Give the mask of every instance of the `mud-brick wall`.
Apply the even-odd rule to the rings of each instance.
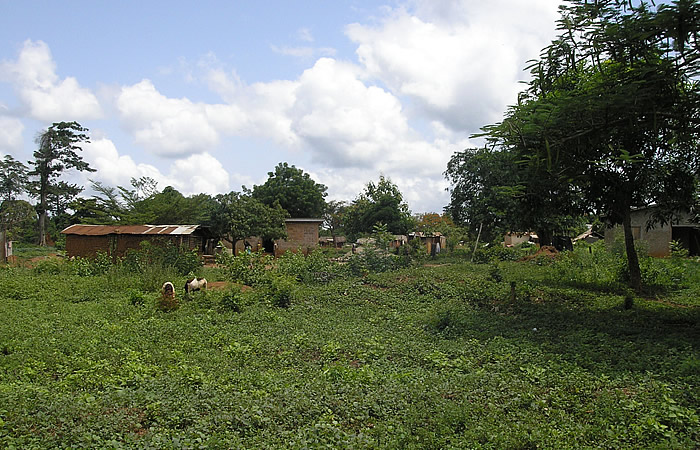
[[[312,222],[286,223],[287,236],[286,240],[276,240],[275,256],[280,256],[289,250],[295,253],[300,247],[305,255],[311,250],[318,246],[319,232],[319,223]]]
[[[165,245],[169,242],[177,246],[183,245],[191,249],[199,249],[202,243],[202,238],[198,236],[180,235],[162,236],[142,235],[116,234],[97,236],[76,235],[68,234],[66,237],[66,252],[68,256],[95,257],[98,252],[103,252],[111,254],[114,250],[116,256],[123,257],[130,250],[134,249],[139,250],[141,241],[149,241],[154,245]]]
[[[76,256],[78,257],[91,258],[96,256],[97,252],[110,253],[110,243],[112,236],[107,235],[99,236],[89,236],[68,234],[66,237],[66,254],[70,257]]]

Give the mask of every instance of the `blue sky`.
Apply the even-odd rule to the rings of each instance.
[[[187,195],[202,192],[214,194],[263,183],[278,162],[288,161],[329,187],[329,199],[352,201],[367,182],[384,174],[398,185],[413,212],[440,212],[448,200],[443,172],[451,154],[472,145],[469,135],[500,119],[507,105],[513,103],[527,76],[521,69],[554,37],[558,0],[412,0],[373,1],[367,0],[234,2],[124,1],[120,2],[0,0],[0,155],[9,154],[22,161],[31,159],[36,135],[55,121],[77,121],[91,130],[92,142],[84,147],[83,156],[97,171],[88,177],[112,186],[128,186],[131,177],[152,176],[162,189],[170,184]],[[88,186],[87,174],[71,173],[70,180]]]

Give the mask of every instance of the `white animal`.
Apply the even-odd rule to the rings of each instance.
[[[193,292],[200,290],[207,290],[207,280],[204,278],[193,278],[186,281],[185,287],[185,293]]]

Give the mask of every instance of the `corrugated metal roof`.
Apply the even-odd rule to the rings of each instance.
[[[98,235],[120,234],[145,235],[187,235],[191,234],[196,230],[202,226],[198,225],[94,225],[76,224],[66,228],[60,233],[64,234],[91,235],[100,236]]]

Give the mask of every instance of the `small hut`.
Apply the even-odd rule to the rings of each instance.
[[[146,241],[158,245],[165,245],[169,243],[173,245],[197,251],[201,256],[212,255],[219,240],[218,237],[214,236],[208,227],[200,225],[94,225],[76,224],[65,228],[61,233],[66,236],[66,256],[95,257],[99,251],[106,253],[113,257],[123,257],[129,249],[140,249],[140,243]]]
[[[421,243],[425,246],[427,253],[431,255],[442,252],[446,251],[446,236],[445,236],[438,232],[428,234],[420,232],[409,233],[409,239],[420,239]]]

